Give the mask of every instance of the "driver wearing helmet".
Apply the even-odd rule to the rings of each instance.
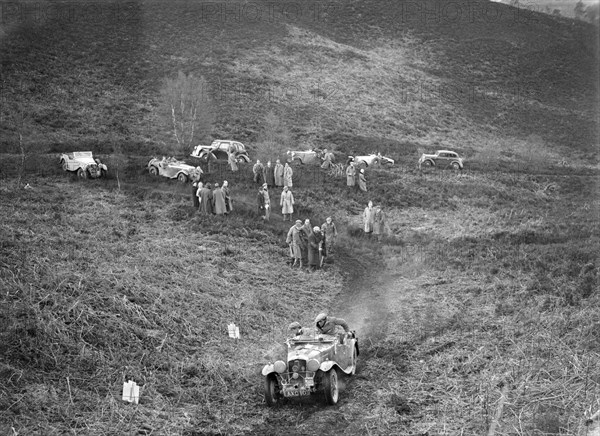
[[[304,333],[301,325],[299,322],[295,321],[290,324],[288,328],[292,337],[300,336]]]
[[[321,313],[316,317],[315,322],[317,328],[317,332],[322,334],[335,335],[337,326],[341,326],[348,334],[350,331],[349,327],[345,320],[340,318],[331,317],[324,313]]]

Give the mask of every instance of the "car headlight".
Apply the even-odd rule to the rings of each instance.
[[[286,366],[285,362],[279,360],[274,363],[274,370],[279,373],[281,373],[285,372],[286,368]]]
[[[312,359],[307,362],[307,370],[313,372],[317,371],[318,370],[320,366],[319,361],[315,359]]]

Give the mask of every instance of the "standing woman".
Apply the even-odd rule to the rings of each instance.
[[[365,179],[364,169],[361,169],[359,175],[359,181],[358,185],[360,190],[364,192],[367,192],[366,177]]]
[[[281,195],[280,204],[282,208],[283,221],[291,221],[291,216],[293,213],[294,198],[292,193],[287,186],[285,186]]]
[[[238,170],[237,158],[233,152],[228,152],[228,163],[230,166],[232,172],[237,172]]]
[[[385,224],[385,216],[382,210],[381,206],[377,205],[375,209],[373,227],[373,234],[377,236],[378,242],[381,242],[382,236],[384,232]]]
[[[213,196],[214,212],[217,215],[222,215],[226,213],[225,197],[223,192],[217,183],[215,183],[215,188],[213,192]]]
[[[293,186],[292,181],[293,171],[292,169],[286,161],[285,165],[283,178],[284,178],[283,182],[284,186],[286,186],[290,188]]]

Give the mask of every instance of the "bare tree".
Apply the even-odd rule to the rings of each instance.
[[[263,127],[258,139],[259,151],[258,149],[259,158],[266,160],[275,158],[280,155],[284,154],[290,144],[291,136],[289,129],[285,123],[278,114],[271,110],[263,117]]]
[[[194,146],[196,141],[205,139],[209,134],[215,119],[214,110],[208,92],[208,85],[204,77],[196,77],[191,74],[187,75],[180,71],[175,79],[169,78],[165,79],[161,92],[161,96],[165,106],[167,119],[178,147],[178,151],[186,155],[190,153]]]

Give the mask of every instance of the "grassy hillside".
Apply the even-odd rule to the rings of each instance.
[[[585,418],[600,407],[600,367],[598,269],[598,66],[597,27],[534,13],[521,14],[506,5],[480,1],[456,10],[435,0],[415,10],[415,2],[362,0],[304,4],[288,3],[254,13],[234,2],[226,12],[219,3],[138,1],[91,5],[50,3],[37,19],[13,13],[4,16],[0,81],[0,326],[0,434],[59,434],[299,434],[449,434],[480,435],[585,434]],[[192,211],[188,186],[150,178],[144,167],[151,154],[166,155],[174,145],[160,113],[159,89],[164,78],[182,71],[206,77],[217,113],[213,136],[247,142],[252,158],[264,153],[265,115],[274,113],[287,137],[277,151],[311,145],[333,148],[338,156],[379,150],[397,161],[393,168],[367,170],[368,193],[347,190],[345,180],[314,167],[295,167],[296,216],[320,224],[331,214],[341,230],[335,262],[313,275],[286,266],[285,225],[276,209],[268,224],[255,217],[255,191],[248,164],[235,174],[222,165],[206,176],[210,182],[230,181],[236,208],[230,218],[200,217]],[[285,328],[292,319],[308,325],[322,309],[344,317],[359,333],[362,354],[357,376],[344,382],[340,405],[326,408],[317,401],[293,402],[273,411],[263,404],[261,365],[281,354]],[[57,151],[91,149],[109,165],[109,179],[79,181],[57,168]],[[415,165],[420,153],[444,147],[454,149],[467,158],[464,172],[419,171]],[[384,206],[389,232],[380,244],[363,236],[361,214],[368,199]],[[140,405],[121,402],[122,383],[131,378],[142,386]],[[241,340],[227,338],[228,323],[240,326]],[[23,164],[19,155],[19,131],[27,154]]]

